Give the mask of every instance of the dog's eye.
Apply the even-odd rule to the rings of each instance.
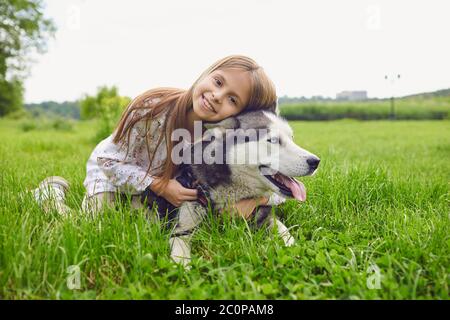
[[[271,138],[267,140],[269,142],[273,144],[281,143],[280,142],[280,141],[278,137],[271,137]]]

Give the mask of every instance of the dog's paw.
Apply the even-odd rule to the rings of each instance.
[[[190,257],[181,256],[177,256],[171,255],[171,258],[174,263],[178,265],[181,265],[185,270],[189,270],[191,269],[191,265],[190,264],[191,260]]]
[[[183,266],[186,269],[190,269],[191,254],[190,249],[190,245],[189,245],[187,240],[182,238],[183,237],[175,237],[170,239],[171,253],[171,257],[172,261]]]
[[[289,234],[288,235],[284,235],[283,237],[283,241],[284,241],[286,247],[291,247],[295,245],[295,241],[293,237]]]

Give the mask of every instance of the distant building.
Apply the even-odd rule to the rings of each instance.
[[[361,100],[366,100],[367,98],[367,91],[342,91],[336,95],[336,99],[339,100],[348,100],[352,101]]]

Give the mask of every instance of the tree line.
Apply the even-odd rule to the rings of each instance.
[[[30,62],[29,55],[34,52],[43,53],[47,50],[47,40],[54,35],[56,29],[52,20],[45,17],[43,11],[44,8],[42,0],[0,0],[0,117],[23,108],[23,80],[27,77]]]

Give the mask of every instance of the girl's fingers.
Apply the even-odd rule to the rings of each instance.
[[[197,198],[197,195],[193,195],[195,196],[185,196],[183,197],[183,201],[188,201],[197,200],[198,196]]]
[[[193,197],[197,198],[197,191],[196,189],[192,189],[184,188],[181,193],[184,196]]]

